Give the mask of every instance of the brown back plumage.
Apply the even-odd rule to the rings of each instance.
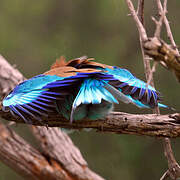
[[[87,56],[83,56],[79,58],[74,59],[67,62],[66,63],[65,58],[66,57],[62,56],[58,59],[56,59],[56,62],[52,65],[50,70],[44,73],[46,75],[57,75],[63,77],[73,76],[76,75],[77,72],[82,72],[86,73],[95,72],[100,72],[103,70],[97,69],[97,67],[104,68],[109,67],[107,68],[112,68],[112,67],[107,65],[101,64],[90,60],[94,60],[94,58],[87,58]]]
[[[70,60],[67,63],[64,56],[62,56],[58,59],[56,59],[56,61],[51,67],[51,69],[54,69],[55,68],[68,66],[78,68],[76,69],[88,68],[92,68],[94,69],[98,67],[105,68],[109,68],[113,69],[112,66],[107,65],[99,63],[93,61],[91,61],[95,59],[93,58],[89,58],[86,56],[82,56],[82,57]]]

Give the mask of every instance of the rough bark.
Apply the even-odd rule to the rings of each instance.
[[[26,179],[33,179],[37,180],[44,179],[56,180],[60,179],[65,180],[72,180],[73,178],[61,167],[60,163],[56,162],[56,159],[49,159],[47,160],[45,156],[42,155],[39,151],[34,148],[9,128],[8,128],[1,123],[0,124],[0,157],[1,161],[2,161],[13,169],[20,175],[24,177]]]
[[[169,45],[162,40],[155,37],[154,38],[150,38],[146,41],[144,41],[144,46],[145,52],[148,56],[152,57],[155,61],[162,62],[164,63],[162,64],[161,62],[161,65],[163,65],[168,69],[174,72],[175,75],[179,82],[180,82],[180,57],[177,53],[175,49],[170,45]]]
[[[130,114],[122,112],[113,112],[106,117],[106,119],[102,120],[93,120],[95,121],[87,120],[76,121],[72,123],[69,122],[69,121],[62,117],[56,114],[52,114],[47,118],[43,118],[43,121],[50,127],[59,127],[72,129],[76,129],[80,130],[84,128],[92,128],[97,130],[100,132],[109,132],[121,134],[130,134],[143,135],[161,137],[172,137],[170,138],[180,137],[180,116],[178,113],[167,115],[145,114]],[[15,119],[10,113],[7,113],[0,111],[0,116],[7,120],[14,121],[20,123],[25,123],[22,119],[18,118],[19,119]],[[33,124],[35,125],[42,126],[42,122],[38,122],[37,120],[33,120]]]

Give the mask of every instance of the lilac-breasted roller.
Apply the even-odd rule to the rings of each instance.
[[[50,70],[44,73],[27,80],[26,80],[15,87],[13,91],[9,93],[9,95],[5,97],[2,103],[4,112],[5,111],[9,110],[13,116],[20,116],[26,123],[31,123],[32,118],[40,120],[42,116],[48,116],[48,113],[52,111],[60,114],[71,121],[86,118],[94,120],[103,118],[112,111],[113,105],[115,102],[117,105],[119,100],[125,103],[131,103],[141,108],[154,108],[158,106],[166,108],[169,107],[160,103],[160,93],[156,91],[153,87],[147,84],[130,73],[128,70],[113,66],[102,64],[92,61],[94,59],[89,59],[84,56],[65,63],[65,59],[61,56],[60,60],[53,64]]]

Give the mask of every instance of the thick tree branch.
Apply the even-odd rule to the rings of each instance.
[[[21,82],[25,79],[21,73],[13,67],[0,55],[0,99],[1,99],[10,91],[20,82]]]
[[[167,66],[165,67],[173,71],[179,82],[180,82],[180,57],[177,53],[176,50],[173,49],[172,46],[169,45],[162,40],[157,38],[158,37],[152,37],[154,38],[149,38],[144,44],[145,53],[151,57],[156,61],[159,62],[163,62],[163,65]]]
[[[161,137],[180,137],[180,115],[178,114],[165,115],[147,114],[131,114],[120,112],[114,112],[107,116],[106,119],[102,120],[85,120],[75,121],[72,123],[56,114],[52,114],[47,118],[43,118],[43,121],[50,127],[59,127],[72,129],[76,129],[80,130],[84,128],[92,128],[97,130],[101,132],[111,132],[121,134],[128,134],[143,135]],[[0,111],[0,116],[5,119],[8,120],[14,121],[18,123],[25,123],[22,119],[18,118],[16,119],[9,113],[7,113]],[[37,126],[42,126],[42,123],[38,122],[37,120],[33,120],[33,124]]]
[[[43,153],[44,154],[52,160],[54,160],[63,166],[63,170],[64,168],[74,179],[83,180],[85,179],[90,180],[94,179],[97,180],[103,180],[103,179],[88,168],[88,166],[86,162],[83,158],[79,150],[73,143],[66,133],[62,132],[59,128],[54,128],[38,127],[33,126],[32,129],[33,133],[39,142],[41,146],[41,149]]]
[[[2,161],[9,166],[26,179],[33,179],[37,180],[44,179],[56,180],[60,179],[67,180],[72,180],[73,178],[65,171],[63,169],[60,164],[57,163],[55,159],[51,159],[47,160],[39,151],[35,149],[25,141],[13,131],[5,126],[1,123],[0,124],[0,160]]]

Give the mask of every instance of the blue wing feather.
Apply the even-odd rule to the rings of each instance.
[[[160,101],[160,96],[158,92],[151,86],[149,85],[147,88],[147,84],[141,80],[132,75],[128,70],[119,68],[117,67],[113,67],[113,69],[107,68],[105,69],[107,73],[113,75],[113,77],[120,81],[116,81],[116,82],[111,81],[108,83],[115,87],[119,89],[119,90],[130,98],[130,96],[132,100],[133,98],[135,103],[138,107],[140,106],[144,107],[149,107],[153,108],[158,105],[160,105],[158,102],[159,99]]]
[[[30,122],[30,118],[27,118],[26,115],[30,116],[32,118],[41,119],[38,117],[33,114],[46,115],[48,114],[46,113],[52,111],[52,108],[56,108],[53,101],[60,99],[62,95],[63,97],[65,93],[50,91],[47,87],[49,84],[52,88],[56,88],[56,86],[52,83],[56,84],[60,83],[56,81],[62,81],[65,78],[54,75],[55,76],[45,75],[40,75],[35,77],[34,77],[21,83],[17,86],[15,88],[3,101],[3,106],[5,107],[9,107],[14,114],[19,116],[25,120],[26,122]],[[76,81],[74,80],[68,80],[66,81],[70,83]],[[63,86],[65,86],[64,82],[62,82]]]
[[[134,86],[131,91],[130,94],[134,94],[138,88],[139,87]]]
[[[143,96],[146,90],[147,89],[141,88],[140,91],[139,95],[139,99],[141,99]]]
[[[30,123],[30,121],[25,118],[21,113],[22,112],[19,112],[15,106],[11,105],[8,107],[10,107],[12,111],[22,118],[26,123]]]
[[[36,106],[34,109],[31,103],[31,105],[25,104],[23,106],[28,109],[40,115],[47,116],[47,113],[37,110]]]
[[[28,110],[21,105],[16,104],[18,105],[16,105],[17,108],[25,113],[26,113],[31,116],[35,119],[40,120],[40,117],[38,116],[36,116]]]

